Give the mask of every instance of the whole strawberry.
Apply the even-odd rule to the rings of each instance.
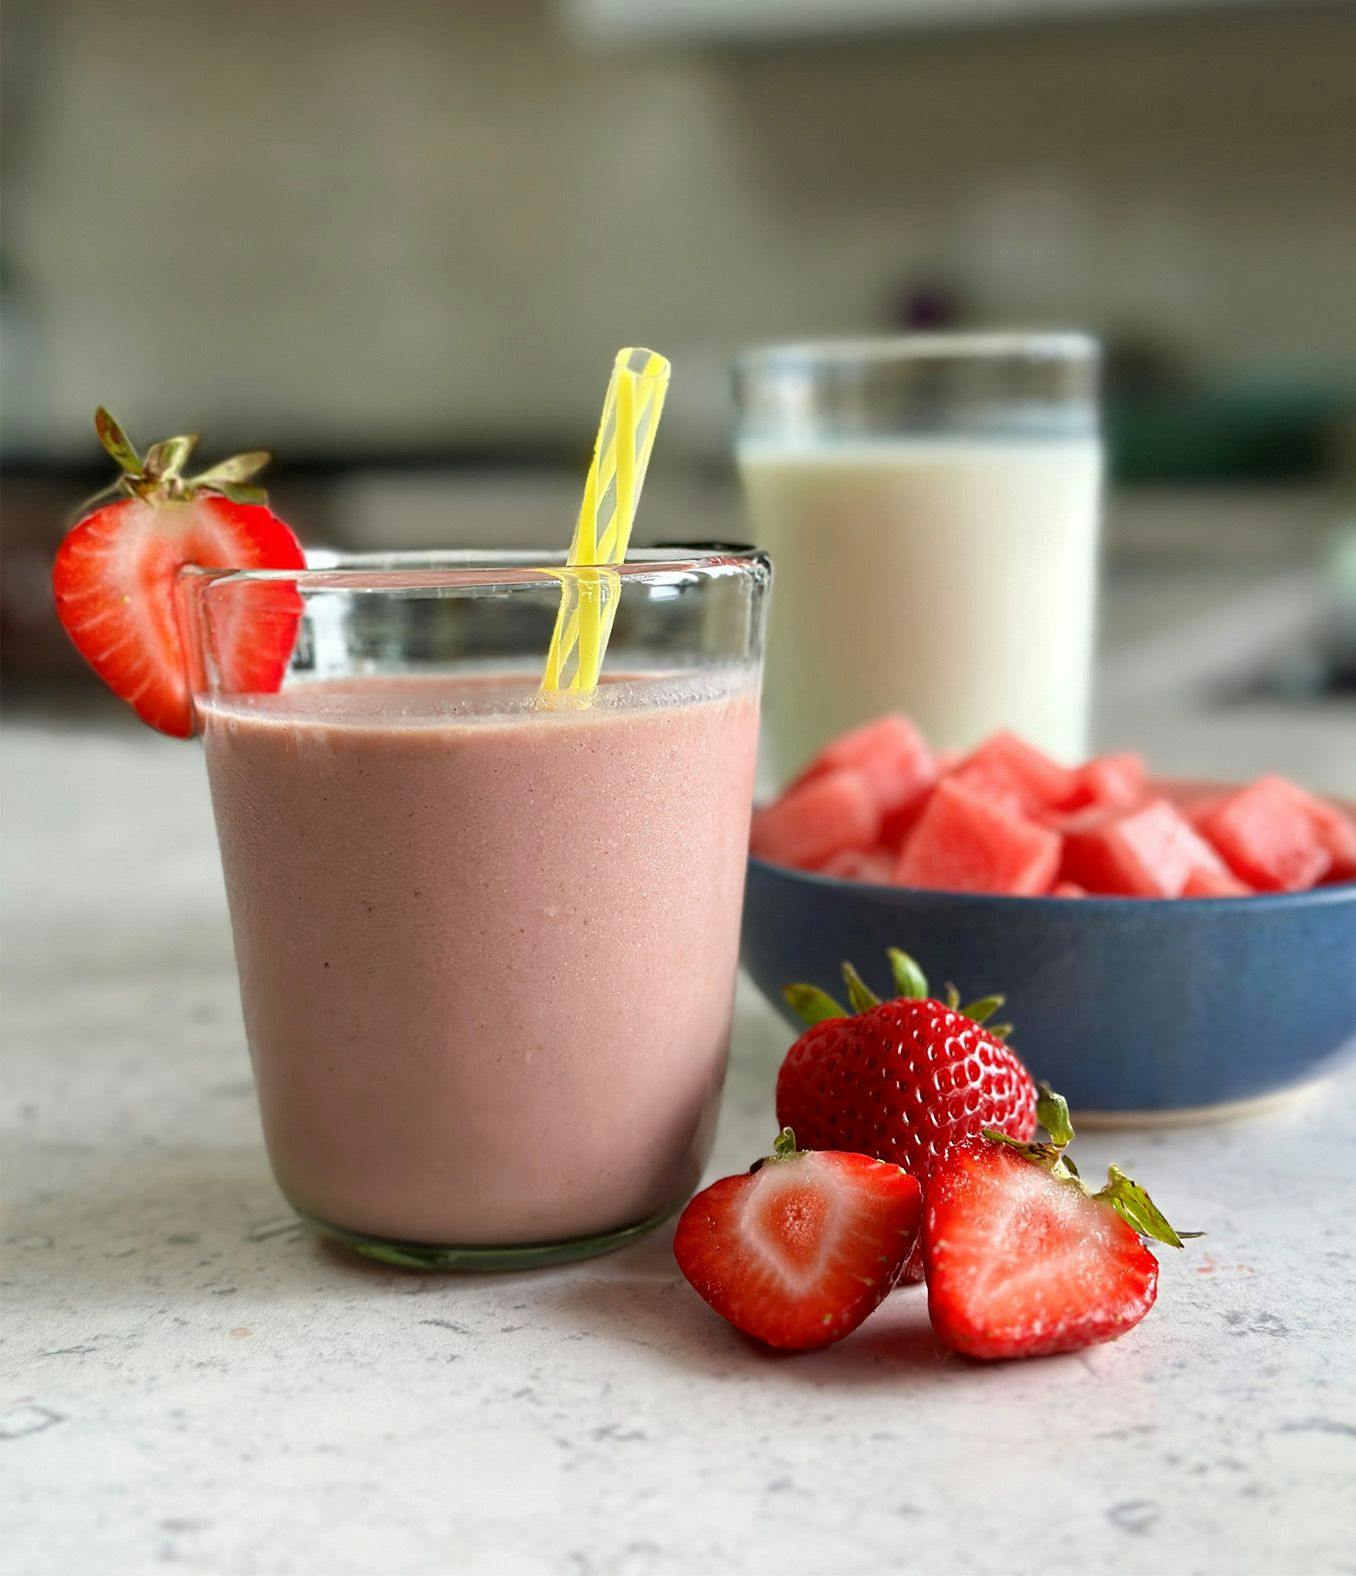
[[[867,989],[849,963],[843,966],[853,1013],[813,986],[793,985],[784,992],[790,1005],[812,1025],[787,1053],[778,1077],[776,1096],[777,1122],[793,1129],[806,1148],[858,1152],[898,1164],[924,1185],[934,1166],[956,1142],[991,1128],[1023,1141],[1031,1139],[1036,1127],[1036,1087],[1025,1065],[1002,1040],[1006,1029],[988,1030],[982,1024],[1001,1004],[1002,997],[987,997],[961,1008],[953,988],[946,1003],[929,997],[923,972],[908,955],[894,948],[889,955],[899,997],[883,1002]],[[905,1274],[908,1279],[922,1279],[921,1256],[915,1253]]]

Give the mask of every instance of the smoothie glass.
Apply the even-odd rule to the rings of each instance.
[[[739,417],[738,456],[752,532],[778,563],[778,591],[770,635],[767,689],[768,732],[778,778],[784,780],[841,730],[885,711],[905,710],[940,749],[968,750],[990,731],[1009,727],[1065,760],[1081,759],[1087,750],[1102,468],[1097,415],[1098,347],[1079,334],[932,334],[764,347],[746,355],[735,370]]]
[[[608,584],[620,590],[602,683],[591,698],[541,696],[537,688],[565,578],[578,573],[581,597],[605,572],[565,568],[562,554],[452,554],[328,559],[300,572],[184,572],[179,591],[224,867],[247,1032],[270,1161],[287,1200],[322,1231],[382,1260],[426,1267],[499,1268],[547,1263],[609,1250],[652,1228],[691,1194],[707,1158],[727,1056],[755,757],[768,560],[754,551],[685,549],[629,554]],[[278,636],[263,646],[292,651],[276,693],[231,693],[215,653],[230,650],[241,627]]]

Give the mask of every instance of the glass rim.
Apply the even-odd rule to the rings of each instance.
[[[919,360],[958,361],[1049,361],[1088,362],[1100,359],[1101,344],[1093,334],[1072,330],[999,330],[991,331],[934,331],[885,335],[847,336],[764,344],[747,348],[736,359],[737,371],[774,370],[784,366],[813,364],[825,366],[876,365]]]
[[[611,573],[626,581],[652,583],[729,573],[763,575],[770,573],[770,558],[764,550],[749,544],[699,543],[629,549],[620,565],[568,565],[566,549],[447,549],[349,553],[320,547],[308,550],[304,567],[281,569],[186,565],[179,572],[180,581],[206,589],[245,583],[293,584],[303,591],[364,591],[477,588],[497,585],[542,587],[543,582],[558,584],[567,577]]]

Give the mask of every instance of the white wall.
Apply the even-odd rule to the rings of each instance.
[[[278,440],[317,427],[372,442],[587,429],[612,349],[635,340],[711,358],[758,337],[872,326],[897,283],[923,266],[962,278],[985,318],[1150,329],[1200,363],[1223,367],[1268,360],[1356,365],[1353,260],[1356,256],[1356,10],[1276,10],[987,32],[755,54],[580,55],[543,0],[324,0],[51,0],[27,9],[37,48],[26,48],[6,190],[6,248],[35,352],[9,417],[65,446],[83,442],[92,406],[104,399],[144,433],[195,422],[222,436]]]

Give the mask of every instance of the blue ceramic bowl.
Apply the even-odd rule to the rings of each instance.
[[[953,980],[966,1000],[997,992],[1008,998],[999,1016],[1016,1025],[1011,1040],[1036,1077],[1048,1080],[1079,1113],[1117,1118],[1224,1115],[1241,1104],[1268,1101],[1320,1077],[1356,1045],[1356,882],[1289,894],[1206,900],[1054,899],[958,894],[862,884],[786,869],[752,858],[748,869],[741,959],[756,984],[792,1024],[800,1025],[781,1000],[781,986],[796,980],[821,985],[842,1000],[840,963],[849,958],[878,992],[890,992],[886,947],[901,946],[920,962],[934,991]]]

